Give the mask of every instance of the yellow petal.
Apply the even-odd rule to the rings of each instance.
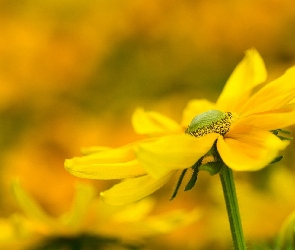
[[[135,158],[132,144],[124,147],[120,148],[104,150],[85,156],[72,158],[65,161],[65,167],[67,171],[74,175],[82,178],[97,179],[117,179],[133,177],[142,175],[146,173]]]
[[[181,129],[179,124],[173,120],[159,113],[155,112],[146,112],[142,109],[137,109],[134,113],[132,117],[132,122],[135,132],[139,134],[146,134],[150,135],[159,134],[164,134],[177,132],[181,132]]]
[[[106,180],[115,179],[120,179],[133,177],[140,176],[146,174],[146,172],[141,166],[137,160],[133,160],[128,162],[119,163],[99,164],[101,163],[84,164],[82,160],[77,160],[80,158],[74,158],[65,161],[65,167],[67,171],[76,176],[81,178],[96,179]]]
[[[279,78],[269,83],[252,96],[244,105],[241,110],[244,116],[247,116],[251,114],[259,113],[272,110],[281,108],[285,105],[289,103],[295,96],[295,66],[285,72],[285,74]]]
[[[251,171],[258,170],[270,164],[273,159],[278,155],[279,151],[284,149],[288,144],[286,141],[282,141],[277,137],[271,133],[267,131],[256,128],[252,126],[238,126],[227,134],[225,138],[219,136],[217,143],[217,148],[220,155],[225,164],[229,167],[237,171]]]
[[[215,104],[205,99],[196,99],[189,101],[185,109],[184,109],[182,122],[181,125],[186,128],[190,124],[194,117],[204,112],[214,109],[215,105]]]
[[[49,216],[35,200],[24,190],[20,184],[19,180],[15,180],[12,184],[12,187],[13,193],[20,207],[29,218],[32,219],[49,226],[53,226],[54,222],[53,218]]]
[[[94,187],[90,185],[86,184],[79,183],[76,187],[76,191],[72,207],[69,213],[63,214],[64,215],[59,218],[60,219],[62,224],[67,226],[71,228],[72,231],[77,230],[82,227],[81,226],[85,218],[90,206],[91,202],[93,202],[96,194]]]
[[[208,152],[212,146],[214,142],[218,136],[217,134],[210,134],[200,138],[193,137],[185,134],[176,134],[174,135],[166,136],[159,139],[153,142],[147,143],[138,144],[136,150],[137,158],[142,165],[145,169],[152,177],[156,178],[160,178],[168,173],[172,170],[189,168]]]
[[[166,175],[159,179],[155,179],[148,175],[136,178],[128,179],[114,186],[110,189],[106,191],[101,193],[101,199],[106,203],[111,205],[118,206],[126,205],[139,200],[149,195],[154,192],[160,188],[166,183],[167,183],[172,176],[175,172],[174,170]]]
[[[239,109],[244,103],[248,98],[253,88],[264,82],[266,80],[267,74],[263,60],[259,54],[255,49],[252,49],[247,51],[245,56],[242,61],[238,64],[228,80],[216,104],[218,110],[225,111],[231,111],[239,113]]]
[[[254,126],[262,129],[269,130],[273,130],[287,127],[292,125],[295,124],[295,104],[292,104],[288,105],[283,108],[261,113],[255,114],[242,118],[236,122],[241,124]]]

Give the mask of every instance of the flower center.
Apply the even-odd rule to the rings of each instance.
[[[210,110],[208,111],[200,114],[193,118],[193,119],[188,127],[185,132],[186,133],[196,137],[201,137],[207,134],[213,133],[217,133],[221,135],[224,135],[229,131],[230,127],[236,118],[234,114],[230,112],[222,112],[218,110]]]

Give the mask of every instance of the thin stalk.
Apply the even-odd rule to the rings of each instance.
[[[241,221],[238,204],[235,186],[232,170],[229,168],[223,163],[222,162],[223,165],[220,171],[220,178],[222,185],[226,207],[227,210],[231,233],[235,250],[244,250],[246,249],[246,245],[243,232]]]

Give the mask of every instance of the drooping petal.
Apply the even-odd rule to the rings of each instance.
[[[104,150],[88,155],[80,157],[75,157],[71,159],[67,159],[65,162],[65,167],[67,171],[74,175],[82,178],[99,179],[117,179],[126,178],[143,175],[147,172],[143,169],[135,158],[132,144],[127,146],[120,148],[110,149]]]
[[[289,143],[285,141],[281,141],[278,137],[267,131],[251,126],[236,126],[236,128],[231,131],[224,137],[219,137],[217,143],[217,148],[220,155],[225,164],[229,167],[237,171],[255,171],[267,166],[278,155],[279,151],[284,149]]]
[[[138,108],[134,113],[132,117],[132,122],[134,129],[137,134],[145,134],[149,135],[162,134],[174,133],[181,132],[181,128],[179,124],[173,120],[159,113],[151,111],[152,112],[146,112],[142,109]]]
[[[182,121],[181,125],[186,128],[187,128],[189,124],[190,124],[194,117],[204,112],[214,109],[215,105],[215,104],[205,99],[196,99],[189,101],[185,109],[184,109]]]
[[[278,109],[283,107],[291,101],[295,96],[295,66],[288,70],[279,78],[269,83],[252,96],[245,104],[242,108],[241,111],[244,116],[247,116],[251,114],[259,113],[273,110]]]
[[[287,127],[292,125],[295,124],[295,103],[286,106],[282,108],[266,112],[255,114],[242,118],[236,122],[241,124],[254,126],[265,130],[273,130]]]
[[[189,168],[190,167],[209,151],[219,134],[210,134],[203,137],[198,138],[184,134],[176,134],[163,137],[153,142],[147,143],[138,144],[136,148],[136,152],[137,158],[142,165],[145,169],[152,177],[157,178],[161,178],[172,170]]]
[[[120,183],[115,185],[110,189],[106,191],[101,193],[101,199],[106,203],[111,205],[118,206],[126,205],[133,202],[137,201],[149,195],[154,192],[160,188],[166,183],[167,183],[172,176],[176,171],[172,171],[159,179],[155,179],[148,175],[140,177],[125,180]]]
[[[240,108],[248,98],[253,88],[264,82],[266,80],[267,74],[263,60],[260,55],[255,49],[252,49],[247,51],[245,56],[242,61],[238,64],[228,80],[222,92],[217,101],[216,105],[218,108],[218,110],[225,111],[232,111],[238,113]]]

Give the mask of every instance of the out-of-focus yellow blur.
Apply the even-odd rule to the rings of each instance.
[[[275,78],[295,62],[295,6],[293,0],[222,1],[204,0],[165,1],[161,0],[139,1],[127,0],[117,1],[89,0],[85,1],[73,0],[23,0],[0,0],[0,185],[1,190],[0,215],[5,218],[18,209],[10,191],[11,181],[17,176],[27,190],[50,214],[57,216],[69,209],[73,198],[75,184],[78,179],[66,172],[63,165],[64,159],[78,155],[81,147],[98,145],[105,146],[118,146],[140,138],[132,130],[130,119],[134,108],[141,106],[148,110],[156,110],[178,120],[187,101],[193,98],[206,98],[214,102],[230,73],[243,56],[245,50],[254,47],[260,52],[266,63],[270,79]],[[295,209],[295,171],[294,144],[290,144],[282,162],[255,173],[237,173],[237,186],[246,238],[252,244],[272,244],[285,218]],[[168,185],[153,196],[157,198],[156,213],[181,208],[189,209],[197,207],[203,212],[202,218],[191,226],[157,238],[146,245],[152,249],[230,249],[230,233],[218,178],[202,172],[194,190],[188,193],[182,192],[170,203],[169,198],[174,184]],[[94,184],[99,192],[111,186],[113,182],[83,180]]]

